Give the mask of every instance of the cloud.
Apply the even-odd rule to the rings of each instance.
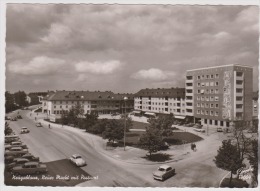
[[[132,78],[140,80],[145,80],[158,81],[165,80],[171,78],[175,76],[175,73],[173,72],[167,71],[163,71],[159,69],[155,68],[151,68],[147,70],[140,70],[137,72],[131,75],[131,79]]]
[[[111,74],[120,69],[123,65],[124,64],[117,60],[110,60],[112,61],[99,62],[101,61],[91,62],[86,61],[84,62],[80,62],[75,65],[75,70],[78,72],[86,72],[94,74]]]
[[[9,71],[12,73],[26,75],[47,75],[52,74],[61,69],[59,68],[65,64],[65,61],[60,59],[45,57],[47,56],[39,56],[41,57],[36,57],[34,58],[29,62],[28,63],[22,62],[17,61],[9,64],[8,67]]]

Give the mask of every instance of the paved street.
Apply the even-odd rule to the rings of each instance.
[[[51,124],[51,129],[48,128],[48,123],[41,120],[44,116],[39,113],[38,120],[43,121],[43,127],[36,127],[34,119],[35,113],[30,117],[30,111],[21,111],[23,119],[14,122],[10,122],[10,125],[18,135],[20,127],[26,126],[32,131],[28,134],[19,135],[23,142],[28,145],[30,152],[36,156],[39,156],[42,162],[49,162],[64,159],[75,153],[81,154],[86,160],[88,165],[81,168],[92,176],[98,176],[98,180],[85,181],[77,186],[101,186],[146,187],[206,187],[218,187],[220,179],[228,172],[216,168],[212,160],[216,154],[218,148],[221,143],[221,135],[215,134],[210,136],[202,135],[204,140],[197,143],[198,152],[191,152],[189,145],[183,146],[183,153],[187,152],[187,156],[183,157],[179,160],[168,163],[176,169],[176,175],[173,177],[163,182],[153,180],[152,173],[160,164],[142,163],[144,159],[136,160],[135,165],[131,160],[131,155],[139,150],[131,149],[132,152],[119,150],[114,153],[104,149],[104,141],[99,137],[87,133],[82,130],[66,126],[62,127],[59,125]],[[177,154],[178,150],[166,151]],[[122,160],[119,160],[123,155],[126,155]]]

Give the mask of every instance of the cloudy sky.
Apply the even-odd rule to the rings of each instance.
[[[258,8],[254,6],[187,6],[143,5],[61,5],[57,4],[39,5],[13,4],[7,6],[6,37],[6,90],[13,92],[19,90],[23,90],[27,92],[53,90],[110,90],[116,92],[136,92],[143,88],[174,87],[184,87],[185,77],[185,70],[190,69],[227,64],[242,64],[254,67],[254,90],[258,90]]]

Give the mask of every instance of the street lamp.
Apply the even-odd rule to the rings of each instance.
[[[125,147],[126,133],[126,101],[129,99],[126,97],[124,97],[125,107],[125,118],[124,131],[124,150],[125,152]]]

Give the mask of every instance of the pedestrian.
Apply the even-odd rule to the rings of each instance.
[[[35,117],[35,122],[37,119],[37,117]]]
[[[51,128],[49,123],[49,130]]]

